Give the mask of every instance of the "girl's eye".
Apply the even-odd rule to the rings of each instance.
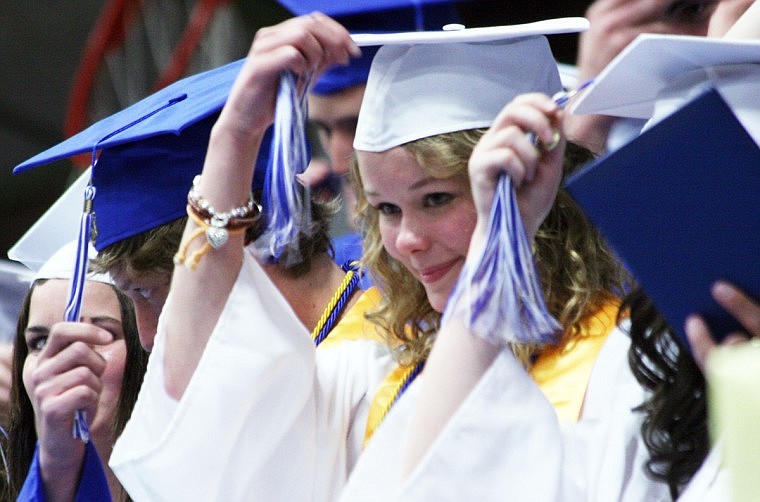
[[[385,203],[381,203],[376,206],[376,210],[383,215],[393,215],[399,213],[399,208],[392,204]]]
[[[452,195],[448,193],[434,193],[426,195],[425,200],[425,205],[432,207],[443,205],[449,202],[453,199]]]
[[[47,341],[48,337],[46,336],[37,336],[27,341],[27,346],[31,352],[36,352],[41,351],[44,347]]]

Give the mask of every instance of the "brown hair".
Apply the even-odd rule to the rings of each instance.
[[[174,267],[173,258],[180,244],[186,223],[186,216],[116,242],[103,249],[93,261],[93,270],[103,273],[115,270],[125,270],[130,276],[148,272],[165,272],[167,276],[171,276]],[[298,246],[286,247],[281,258],[282,262],[289,264],[285,270],[297,278],[310,270],[312,258],[317,254],[326,252],[331,249],[329,230],[331,218],[337,211],[337,199],[324,202],[311,201],[311,227],[300,232]],[[261,218],[261,223],[249,229],[246,234],[246,243],[252,242],[263,233],[265,218]]]
[[[18,319],[12,366],[12,382],[8,442],[6,450],[9,466],[3,481],[7,481],[0,492],[3,496],[1,500],[15,500],[29,471],[37,440],[34,410],[23,383],[23,368],[28,352],[25,336],[25,332],[28,324],[32,294],[37,286],[46,283],[46,278],[34,282],[25,297]],[[140,389],[149,357],[140,344],[132,301],[114,286],[110,285],[116,295],[120,306],[125,343],[127,352],[120,396],[112,427],[114,433],[113,437],[118,437],[129,419]]]

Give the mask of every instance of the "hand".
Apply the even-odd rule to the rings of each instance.
[[[760,338],[760,305],[734,286],[725,282],[719,281],[713,285],[712,294],[716,301],[739,321],[748,333],[737,332],[730,334],[724,338],[720,345],[729,345],[745,343],[749,340],[747,334],[752,338]],[[692,315],[685,321],[685,329],[695,360],[704,374],[705,368],[705,362],[710,352],[717,346],[705,321],[699,315]]]
[[[469,162],[469,170],[472,192],[478,214],[478,232],[484,234],[490,214],[494,193],[501,173],[509,175],[516,190],[522,218],[528,237],[532,239],[541,223],[551,209],[561,178],[565,143],[564,136],[550,152],[534,144],[529,133],[534,133],[542,144],[552,144],[556,132],[562,133],[562,121],[565,113],[547,96],[540,94],[526,94],[516,98],[501,111],[474,149]]]
[[[590,23],[590,29],[580,36],[577,62],[580,83],[598,75],[635,37],[642,33],[665,33],[695,35],[705,35],[711,15],[719,0],[597,0],[590,5],[585,15]],[[603,152],[609,130],[614,119],[606,116],[570,116],[567,129],[569,137],[596,152]]]
[[[702,36],[706,34],[711,15],[719,3],[719,0],[597,0],[590,5],[585,15],[590,23],[590,29],[581,35],[577,62],[581,78],[585,79],[599,74],[615,56],[619,53],[637,36],[642,33],[663,33]]]
[[[102,385],[100,378],[106,366],[106,362],[92,346],[110,343],[114,337],[107,331],[89,323],[56,323],[51,329],[45,344],[38,354],[30,353],[24,366],[30,366],[30,377],[24,379],[27,383],[27,391],[34,407],[37,433],[40,445],[40,460],[42,470],[47,473],[78,471],[84,455],[83,446],[80,441],[72,438],[72,425],[74,413],[82,409],[91,420],[95,416]]]
[[[309,77],[315,78],[327,68],[336,64],[348,64],[351,56],[360,56],[361,52],[351,39],[348,31],[335,21],[320,13],[288,19],[277,25],[260,29],[255,37],[247,59],[234,84],[227,104],[223,112],[231,122],[245,133],[251,130],[261,131],[272,123],[274,115],[274,105],[281,74],[286,71],[291,71],[303,80]]]
[[[237,76],[227,101],[212,131],[199,190],[213,207],[234,207],[247,198],[260,143],[266,130],[274,121],[275,104],[281,76],[285,71],[293,72],[303,82],[310,77],[314,78],[327,68],[336,64],[347,64],[351,56],[359,56],[361,52],[341,25],[324,15],[318,13],[286,20],[277,25],[260,29],[255,36],[249,55]],[[223,253],[237,253],[237,245],[224,246]],[[243,242],[243,234],[237,234],[232,240]],[[198,244],[194,242],[187,253],[192,253]],[[235,259],[229,255],[222,259]]]

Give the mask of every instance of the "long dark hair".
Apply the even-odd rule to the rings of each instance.
[[[702,373],[693,359],[686,344],[673,331],[641,288],[635,288],[625,297],[621,311],[629,314],[631,323],[630,334],[629,364],[638,382],[650,392],[649,397],[635,410],[644,414],[641,432],[643,440],[649,452],[646,468],[649,475],[668,484],[671,496],[675,499],[701,465],[709,450],[705,381]]]
[[[26,478],[32,459],[37,440],[34,410],[23,383],[23,366],[28,353],[25,337],[25,331],[28,324],[32,294],[37,286],[46,283],[46,278],[34,282],[25,296],[18,319],[12,366],[12,382],[9,429],[6,457],[8,461],[8,469],[0,482],[4,484],[0,492],[2,500],[15,500]],[[121,390],[113,425],[114,437],[118,437],[129,419],[141,385],[147,364],[148,355],[140,345],[133,305],[129,298],[110,284],[119,301],[126,348],[127,352]]]

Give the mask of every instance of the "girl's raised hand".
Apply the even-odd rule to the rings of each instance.
[[[528,237],[532,238],[551,208],[561,180],[565,142],[562,130],[563,110],[546,95],[535,93],[518,96],[501,111],[474,149],[469,162],[469,171],[474,200],[478,213],[479,228],[486,229],[494,194],[499,177],[503,174],[509,175],[516,189],[521,213]]]

